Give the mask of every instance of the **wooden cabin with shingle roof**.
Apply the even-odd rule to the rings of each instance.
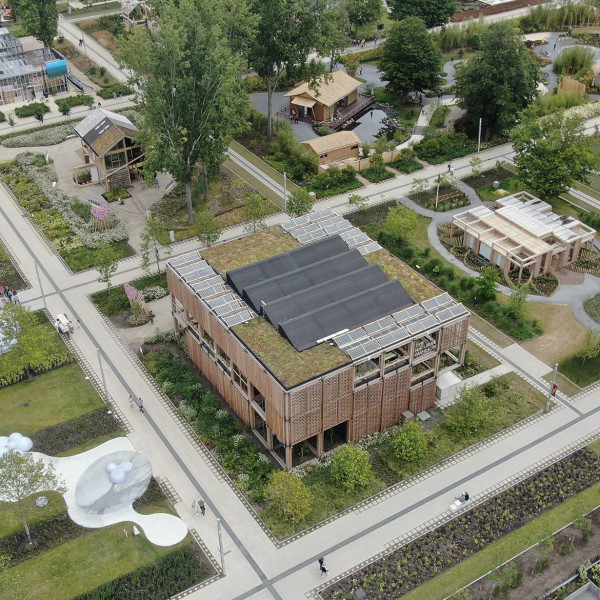
[[[101,184],[108,191],[115,188],[122,187],[128,188],[132,185],[132,172],[136,172],[143,160],[144,152],[134,141],[134,136],[138,129],[129,119],[122,115],[98,107],[73,128],[81,140],[84,161],[89,167],[92,182]]]

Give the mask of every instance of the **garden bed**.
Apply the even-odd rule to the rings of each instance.
[[[362,589],[370,600],[387,600],[404,594],[456,564],[568,498],[587,488],[600,479],[600,457],[587,450],[581,450],[539,472],[495,497],[470,510],[449,522],[405,545],[386,556],[355,572],[319,593],[323,599],[329,600],[359,597]]]
[[[101,232],[93,229],[91,213],[88,206],[84,205],[87,221],[78,209],[82,204],[76,199],[70,197],[58,187],[51,185],[58,178],[52,164],[46,164],[43,154],[23,153],[17,156],[14,161],[2,163],[0,167],[0,179],[6,183],[16,197],[17,201],[31,216],[32,221],[41,229],[57,252],[73,271],[80,271],[97,266],[103,260],[97,246],[103,242],[110,244],[114,250],[117,259],[134,254],[134,250],[127,242],[128,234],[124,223],[115,216],[111,215],[113,226]]]
[[[424,208],[438,212],[443,212],[470,205],[470,200],[464,192],[449,186],[440,186],[439,195],[437,195],[437,189],[433,188],[423,192],[418,192],[408,197]]]
[[[494,181],[501,181],[513,177],[515,174],[504,166],[498,166],[491,169],[484,171],[479,175],[475,176],[470,176],[463,178],[463,182],[465,183],[477,191],[484,187],[492,185]]]
[[[0,283],[6,288],[19,291],[29,287],[29,283],[24,280],[22,276],[13,263],[10,255],[2,243],[0,241]]]
[[[381,170],[373,168],[363,169],[359,174],[365,178],[372,183],[378,183],[385,180],[390,179],[395,177],[395,174],[388,170],[387,169]]]

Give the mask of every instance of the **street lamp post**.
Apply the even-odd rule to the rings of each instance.
[[[557,374],[558,364],[556,364],[554,369],[552,382],[551,386],[549,390],[547,402],[545,412],[547,412],[550,410],[552,398],[555,397],[557,389],[556,378]]]
[[[222,539],[222,529],[221,522],[220,518],[217,518],[218,530],[219,546],[221,562],[222,572],[223,576],[225,576],[225,570],[224,555]]]
[[[435,207],[437,211],[439,194],[439,190],[441,177],[441,174],[438,174],[437,182],[436,195]]]
[[[286,172],[283,173],[284,191],[284,212],[287,212],[287,177]]]
[[[478,140],[477,154],[481,153],[480,152],[481,133],[482,125],[482,118],[480,118],[479,121]]]

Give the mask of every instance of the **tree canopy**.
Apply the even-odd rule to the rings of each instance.
[[[354,27],[354,34],[357,35],[358,27],[371,23],[380,18],[383,12],[383,2],[380,0],[342,0],[341,3],[347,12],[350,22]]]
[[[58,14],[57,9],[57,5],[55,0],[19,0],[18,5],[18,15],[19,21],[27,34],[33,36],[42,42],[46,47],[50,47],[57,33]]]
[[[313,205],[313,201],[308,191],[303,188],[297,188],[292,191],[287,200],[285,210],[286,213],[293,218],[304,215],[310,212]]]
[[[491,25],[482,35],[482,52],[468,61],[458,72],[456,82],[456,94],[466,109],[468,116],[474,124],[482,117],[482,126],[492,132],[501,131],[513,125],[518,114],[534,100],[537,94],[537,86],[541,78],[541,71],[534,58],[529,54],[521,36],[508,22],[499,22]]]
[[[265,81],[267,88],[268,119],[267,124],[267,137],[270,142],[272,135],[272,95],[285,71],[287,75],[304,76],[311,81],[323,69],[315,64],[308,66],[308,54],[319,44],[320,32],[320,19],[326,9],[325,0],[253,0],[253,12],[258,18],[257,30],[249,49],[249,60],[255,72]]]
[[[455,0],[388,0],[391,10],[390,15],[392,19],[401,20],[411,17],[418,17],[423,20],[427,28],[443,25],[447,23],[456,10],[456,4]]]
[[[422,20],[416,17],[411,17],[393,25],[389,31],[387,40],[384,44],[380,66],[383,73],[383,78],[389,81],[388,88],[399,94],[406,94],[411,91],[420,91],[430,88],[436,88],[439,80],[441,57],[441,52],[426,28]]]
[[[124,39],[120,56],[124,63],[133,70],[132,80],[139,88],[139,98],[145,109],[139,139],[146,151],[145,169],[152,173],[163,169],[169,171],[178,182],[185,183],[189,223],[193,223],[192,182],[196,162],[202,161],[206,178],[222,160],[233,131],[243,122],[248,102],[241,77],[242,66],[239,54],[232,52],[227,38],[219,26],[219,21],[212,18],[216,9],[205,8],[205,0],[167,0],[161,10],[158,28],[152,32],[146,28],[136,28],[134,34]]]
[[[575,180],[585,181],[591,170],[598,168],[598,160],[593,151],[594,137],[585,135],[583,118],[565,111],[539,117],[533,109],[523,114],[523,122],[512,131],[511,139],[516,155],[514,161],[517,166],[519,177],[524,184],[542,198],[555,197],[567,191]]]
[[[391,234],[404,239],[408,238],[415,230],[417,226],[417,214],[412,210],[399,203],[395,206],[394,206],[389,209],[387,218],[384,224],[385,229]]]
[[[41,459],[36,459],[30,454],[11,450],[0,456],[0,480],[2,484],[1,500],[18,503],[26,534],[29,544],[33,544],[27,521],[26,511],[23,501],[29,496],[37,492],[48,490],[58,491],[64,493],[65,489],[64,484],[56,475],[52,464],[47,464]]]

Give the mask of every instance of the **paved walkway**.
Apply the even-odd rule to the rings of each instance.
[[[354,510],[285,545],[276,545],[254,518],[201,447],[197,446],[173,417],[171,407],[140,371],[138,360],[107,320],[101,318],[86,296],[101,288],[94,270],[70,276],[8,195],[0,188],[0,216],[3,222],[2,235],[33,287],[19,294],[23,303],[34,308],[43,307],[34,267],[38,264],[48,310],[53,314],[65,311],[83,324],[74,334],[72,340],[93,371],[100,377],[99,354],[103,365],[107,388],[132,430],[127,436],[135,448],[150,459],[154,475],[165,479],[175,492],[177,512],[190,528],[196,528],[214,556],[218,556],[217,517],[223,523],[227,576],[192,594],[189,598],[270,599],[300,600],[313,596],[312,590],[323,583],[318,571],[317,558],[325,554],[332,577],[415,536],[436,519],[450,517],[449,507],[458,491],[467,487],[475,504],[561,455],[599,437],[600,386],[594,386],[569,401],[559,394],[557,406],[550,413],[538,416],[457,455],[445,463],[429,470],[421,477],[403,482],[358,506]],[[519,348],[518,365],[512,352],[502,351],[475,330],[471,333],[490,353],[505,359],[512,369],[546,392],[549,384],[538,377],[543,369],[533,356]],[[402,176],[364,189],[363,194],[371,204],[407,195],[413,177]],[[138,258],[122,261],[113,281],[117,285],[141,275]],[[485,168],[493,165],[497,160],[511,158],[511,147],[501,146],[481,153]],[[343,214],[350,209],[347,194],[318,203],[318,208],[329,206]],[[208,508],[206,518],[192,514],[191,502],[202,496]],[[144,414],[127,406],[129,394],[144,398]],[[199,242],[192,240],[174,246],[174,255],[199,248]],[[469,173],[468,159],[453,162],[458,176]],[[429,167],[417,174],[434,180],[442,167]],[[228,229],[223,239],[232,239],[244,234],[241,227]],[[288,218],[280,214],[269,217],[269,225]]]

